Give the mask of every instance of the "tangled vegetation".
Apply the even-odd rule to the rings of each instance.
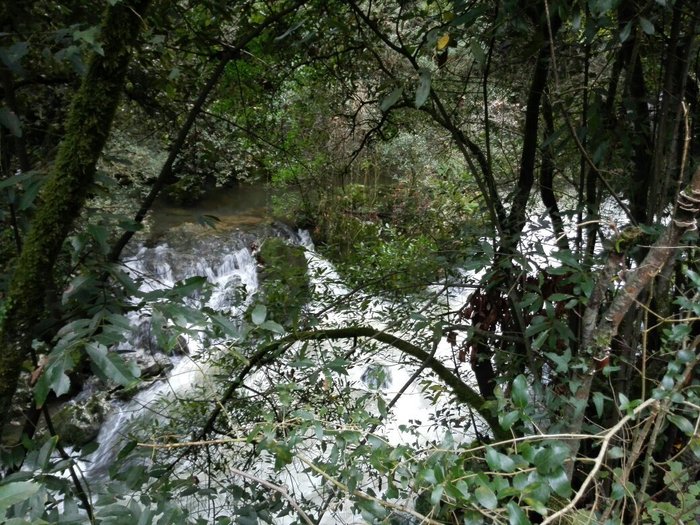
[[[0,35],[0,201],[0,423],[2,427],[0,511],[5,523],[306,523],[554,524],[689,523],[700,518],[700,271],[697,252],[700,203],[700,9],[695,0],[563,0],[279,1],[91,0],[6,2]],[[311,232],[318,254],[293,232],[273,226],[234,253],[232,232],[208,213],[198,218],[220,236],[189,256],[203,275],[147,272],[154,202],[191,205],[203,196],[252,183],[266,185],[275,216]],[[104,418],[107,398],[140,401],[150,380],[163,394],[120,430],[119,451],[99,448],[92,419],[85,439],[63,435],[65,407]],[[223,267],[239,269],[258,264],[259,289],[250,282],[219,283]],[[131,353],[178,354],[171,362],[124,359]],[[166,379],[163,370],[183,365],[188,373]]]

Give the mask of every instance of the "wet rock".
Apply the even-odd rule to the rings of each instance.
[[[174,346],[171,352],[176,355],[189,355],[190,351],[187,339],[182,335],[178,335]]]
[[[308,266],[303,247],[289,244],[281,238],[273,237],[265,240],[256,256],[260,265],[260,299],[266,304],[269,318],[283,325],[297,325],[302,309],[310,297],[310,281],[308,273]]]
[[[75,446],[82,446],[92,441],[96,438],[110,408],[110,404],[106,400],[106,393],[98,392],[81,401],[73,400],[61,406],[53,415],[52,420],[56,433],[63,444]]]

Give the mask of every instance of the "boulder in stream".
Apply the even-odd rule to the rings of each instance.
[[[52,419],[56,433],[64,445],[83,446],[94,440],[98,436],[100,429],[111,406],[106,400],[106,395],[101,392],[93,394],[81,401],[73,400],[62,405],[53,415]]]

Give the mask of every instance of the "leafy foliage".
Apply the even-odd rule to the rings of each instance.
[[[63,123],[89,68],[111,52],[94,2],[8,4],[0,44],[3,92],[0,114],[0,223],[0,320],[20,344],[3,343],[0,372],[12,371],[7,352],[21,352],[16,369],[23,374],[3,431],[0,513],[7,523],[341,523],[361,518],[370,523],[673,523],[697,520],[700,470],[697,364],[700,281],[697,257],[698,149],[697,14],[692,2],[526,1],[350,2],[155,3],[126,49],[131,58],[114,124],[94,181],[78,188],[90,197],[69,209],[57,207],[44,181],[67,129]],[[159,192],[185,205],[222,183],[265,180],[276,193],[276,214],[310,229],[319,251],[301,249],[293,233],[261,243],[256,278],[227,283],[205,260],[229,254],[240,235],[242,259],[230,258],[227,269],[252,264],[251,240],[208,215],[201,219],[230,244],[206,244],[193,258],[194,273],[175,277],[172,266],[124,267],[131,255],[142,261],[149,243],[168,249],[143,220]],[[93,398],[80,405],[95,387],[140,410],[122,424],[111,451],[68,435],[57,406],[102,409]],[[16,308],[21,256],[31,260],[27,234],[47,212],[58,220],[75,212],[82,216],[51,237],[56,247],[34,267],[35,316]],[[152,369],[125,355],[142,349],[178,355]],[[62,159],[82,158],[84,145],[71,134],[61,147]],[[118,259],[131,234],[142,229],[142,248]],[[101,110],[118,99],[90,100]]]

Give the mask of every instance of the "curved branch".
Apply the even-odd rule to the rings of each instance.
[[[493,416],[485,400],[459,377],[428,352],[394,335],[366,326],[354,326],[344,328],[313,330],[294,333],[279,339],[259,349],[250,359],[248,363],[231,384],[224,394],[222,400],[213,411],[199,435],[199,439],[211,430],[215,421],[221,412],[222,405],[240,386],[245,378],[252,370],[272,361],[291,345],[296,342],[307,341],[317,341],[366,337],[391,346],[404,353],[416,359],[429,368],[446,384],[450,387],[458,400],[474,408],[489,426],[497,439],[507,439],[508,435],[501,428],[497,418]]]

